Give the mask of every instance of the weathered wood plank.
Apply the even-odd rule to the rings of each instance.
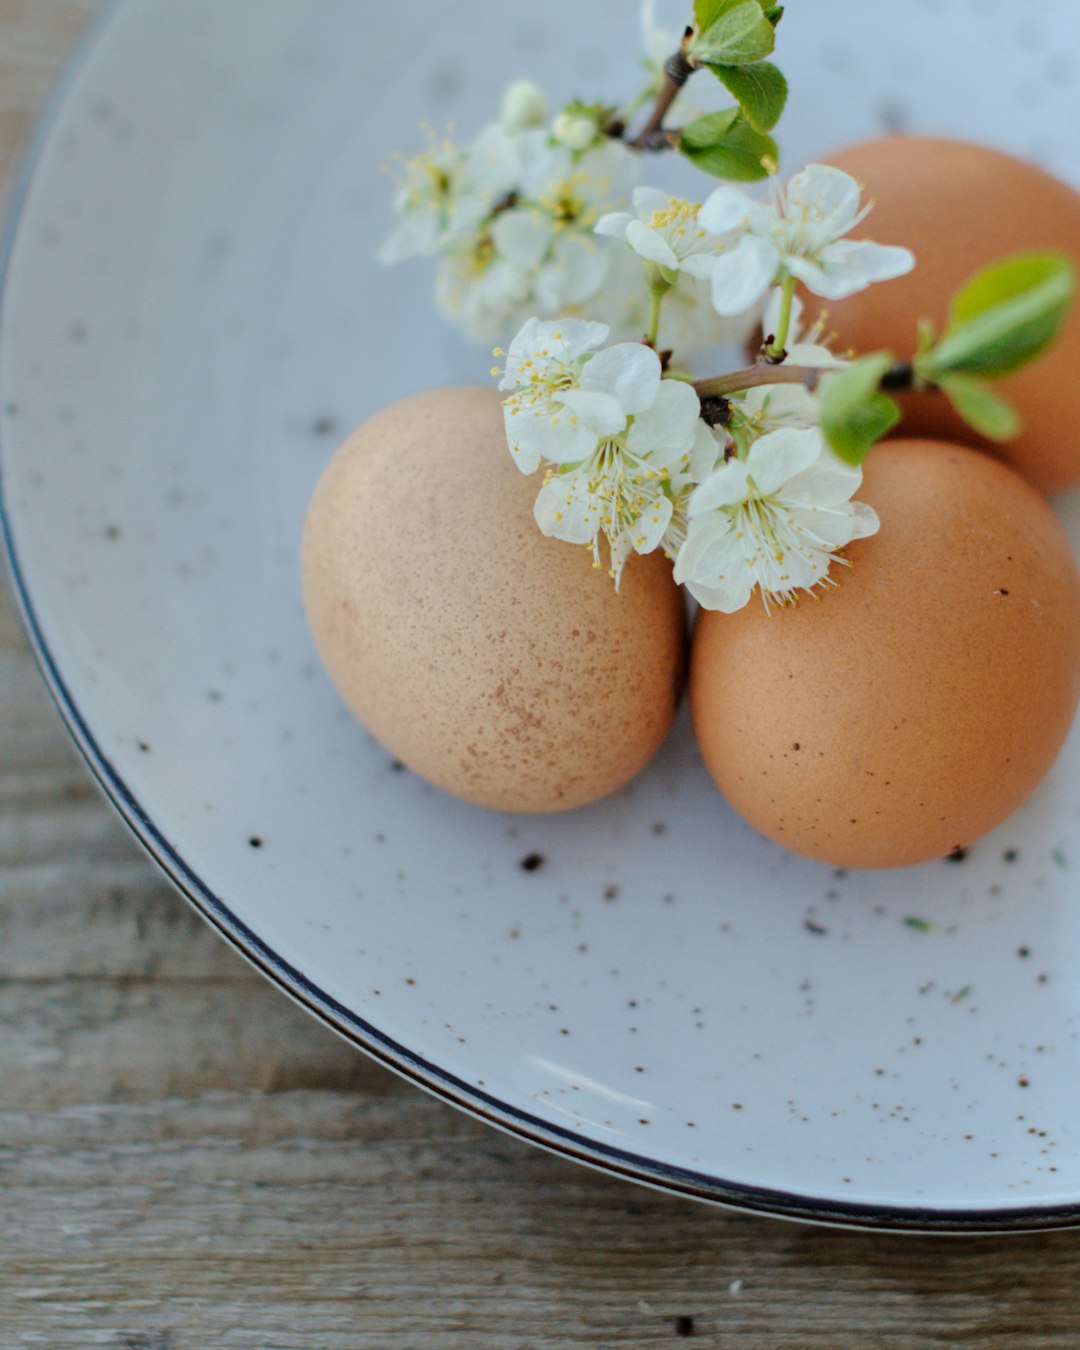
[[[171,1098],[227,1088],[257,1088],[272,1092],[312,1087],[412,1094],[414,1090],[325,1028],[261,979],[255,984],[214,981],[90,981],[0,983],[1,1108],[43,1110],[69,1104]]]
[[[25,1345],[46,1314],[53,1346],[111,1344],[168,1333],[170,1350],[241,1346],[354,1350],[355,1346],[666,1346],[676,1342],[676,1317],[693,1317],[696,1336],[706,1345],[928,1348],[945,1344],[1023,1347],[1074,1343],[1080,1321],[1073,1295],[1079,1257],[1071,1235],[1049,1235],[1001,1244],[982,1239],[947,1244],[806,1230],[727,1215],[626,1187],[522,1146],[418,1097],[406,1130],[394,1101],[312,1093],[207,1095],[199,1100],[0,1114],[4,1265],[20,1295],[11,1300],[7,1331]]]

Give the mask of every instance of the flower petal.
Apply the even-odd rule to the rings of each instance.
[[[529,210],[510,210],[501,214],[494,223],[491,232],[493,241],[498,252],[520,268],[531,270],[539,266],[547,252],[554,233],[552,222],[542,212]]]
[[[534,472],[542,461],[576,463],[593,455],[598,438],[582,420],[575,421],[571,410],[558,407],[536,411],[504,404],[504,421],[509,449],[520,469],[527,474]]]
[[[626,228],[635,218],[628,212],[615,212],[606,214],[598,221],[594,228],[594,233],[604,236],[619,238],[625,238]]]
[[[626,241],[639,256],[662,267],[678,269],[678,258],[674,251],[658,232],[639,220],[634,220],[626,227]]]
[[[635,188],[632,195],[634,210],[639,220],[647,222],[651,217],[668,209],[672,200],[670,194],[660,189],[646,185]]]
[[[636,415],[652,403],[660,389],[662,369],[660,359],[654,351],[642,343],[622,343],[600,351],[585,364],[580,381],[582,390],[608,394],[617,399],[626,414]]]
[[[755,580],[751,569],[747,567],[732,522],[723,514],[716,514],[691,522],[686,539],[675,560],[674,579],[685,586],[704,607],[730,613],[742,608],[750,597]]]
[[[663,380],[649,406],[636,415],[627,437],[627,448],[631,453],[644,458],[648,457],[659,467],[666,467],[667,461],[664,452],[674,452],[676,458],[689,452],[692,447],[696,425],[700,419],[700,400],[692,386],[682,381],[674,380]]]
[[[684,257],[678,262],[679,270],[698,280],[710,280],[721,255],[716,253],[701,252]]]
[[[853,514],[853,532],[851,536],[852,540],[869,537],[877,533],[880,527],[880,520],[873,508],[863,502],[852,502]]]
[[[892,279],[910,272],[915,264],[914,254],[904,248],[880,245],[870,241],[841,240],[824,248],[816,263],[808,259],[791,257],[786,259],[789,270],[814,293],[826,299],[839,300],[863,290],[873,283]]]
[[[556,235],[553,260],[542,268],[536,279],[536,292],[542,304],[552,312],[563,311],[568,306],[581,304],[593,296],[602,283],[607,272],[610,250],[600,245],[591,232],[586,234],[566,232]]]
[[[758,493],[763,496],[771,496],[779,492],[790,478],[808,468],[818,460],[824,450],[824,442],[818,429],[781,428],[761,437],[751,445],[747,458],[747,467]]]
[[[750,219],[756,203],[747,194],[736,188],[726,185],[715,189],[702,205],[698,220],[700,227],[713,235],[724,235],[745,227]]]
[[[737,505],[746,499],[748,486],[748,471],[746,463],[738,459],[733,459],[719,467],[693,491],[688,507],[688,517],[692,520],[722,507]]]
[[[603,344],[610,332],[607,325],[570,318],[553,321],[545,321],[533,316],[524,324],[511,342],[507,357],[507,367],[499,388],[506,390],[533,384],[536,364],[571,364],[579,357]]]
[[[844,463],[832,452],[827,450],[813,463],[790,478],[783,488],[784,501],[805,505],[827,505],[848,501],[861,484],[862,474],[859,468]]]
[[[655,550],[661,543],[669,525],[673,512],[673,504],[665,494],[658,493],[634,523],[629,532],[633,548],[638,554],[646,554]]]
[[[723,456],[723,444],[714,431],[699,417],[695,433],[695,438],[690,454],[688,472],[692,480],[699,483],[716,468],[717,462]]]
[[[845,233],[855,222],[859,212],[861,189],[857,181],[845,172],[828,165],[811,164],[791,178],[787,186],[787,218],[792,219],[808,219],[829,238],[835,239]]]
[[[627,417],[619,400],[610,394],[577,389],[555,395],[556,400],[571,412],[573,420],[578,421],[589,428],[594,440],[619,435],[626,427]],[[564,454],[547,456],[557,463],[576,462]]]
[[[683,584],[702,609],[729,614],[744,608],[751,598],[753,587],[753,580],[748,574],[728,583],[712,587],[700,583],[693,579],[687,579]]]
[[[772,241],[758,236],[748,235],[732,250],[718,255],[712,274],[712,303],[718,314],[728,317],[743,313],[759,300],[772,282],[780,263],[780,255]]]
[[[543,534],[576,544],[588,544],[594,540],[600,527],[601,515],[599,502],[587,489],[587,477],[583,471],[555,475],[547,480],[537,496],[534,506],[534,517]]]
[[[429,211],[418,210],[407,213],[377,251],[376,258],[382,264],[391,265],[413,257],[431,255],[438,248],[441,231],[437,215]]]

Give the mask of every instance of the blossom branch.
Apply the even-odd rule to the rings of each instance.
[[[662,150],[670,148],[674,144],[673,133],[664,130],[663,122],[672,105],[689,78],[697,68],[686,54],[684,48],[680,48],[669,58],[664,67],[665,81],[648,120],[639,135],[628,142],[632,148],[640,150]],[[687,29],[686,38],[692,37],[692,29]]]
[[[823,376],[829,374],[836,367],[807,367],[762,361],[751,367],[696,381],[693,386],[700,399],[723,398],[755,387],[778,384],[801,384],[811,393],[815,392]],[[935,387],[917,378],[911,362],[897,362],[890,366],[882,377],[879,386],[883,392],[899,392],[915,389],[931,389]]]

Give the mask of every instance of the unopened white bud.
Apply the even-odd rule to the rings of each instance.
[[[595,120],[586,116],[564,112],[557,116],[552,127],[552,134],[557,141],[574,151],[584,151],[591,147],[597,139],[598,130]]]
[[[505,131],[512,134],[542,125],[547,116],[547,100],[541,88],[532,81],[520,80],[513,83],[505,90],[500,104],[499,123]]]

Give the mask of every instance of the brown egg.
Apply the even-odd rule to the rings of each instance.
[[[848,546],[850,568],[832,567],[838,586],[767,616],[757,597],[735,615],[702,612],[693,639],[690,691],[695,728],[708,769],[732,806],[763,833],[798,853],[839,866],[892,867],[940,857],[968,845],[1002,821],[1027,798],[1053,763],[1071,724],[1080,691],[1080,580],[1065,534],[1045,501],[1011,470],[969,448],[924,441],[892,441],[872,451],[857,498],[874,506],[881,520],[880,533]]]
[[[926,316],[942,329],[952,296],[974,272],[1007,254],[1051,248],[1073,257],[1080,269],[1080,194],[1029,163],[983,147],[953,140],[896,136],[860,144],[823,158],[860,181],[875,207],[851,235],[912,248],[917,260],[915,270],[905,277],[876,285],[846,300],[828,304],[830,328],[836,331],[838,350],[850,345],[861,351],[885,348],[904,360],[913,353],[917,320]],[[1080,481],[1080,403],[1074,392],[1080,353],[1080,306],[1075,306],[1057,343],[1035,363],[996,385],[1020,410],[1025,425],[1017,438],[1001,446],[984,440],[955,414],[943,395],[905,395],[902,435],[935,436],[980,446],[1014,467],[1043,491],[1055,491]]]
[[[309,507],[302,548],[303,591],[311,631],[330,675],[353,712],[390,753],[437,786],[474,803],[512,811],[547,812],[578,806],[608,794],[631,779],[656,751],[670,727],[685,672],[685,612],[667,560],[659,555],[629,559],[618,595],[608,574],[594,567],[590,550],[543,537],[532,516],[541,477],[525,478],[507,451],[499,396],[491,389],[457,388],[427,392],[388,407],[354,433],[327,468]]]

